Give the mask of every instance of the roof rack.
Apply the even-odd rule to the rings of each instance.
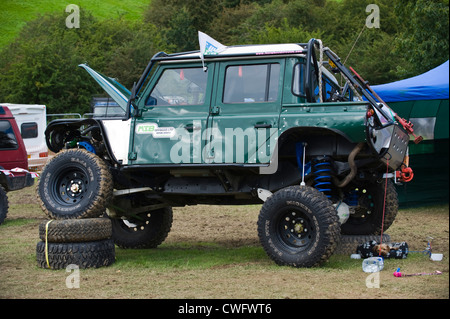
[[[221,53],[213,55],[205,55],[204,59],[229,58],[238,57],[261,56],[283,55],[292,54],[307,54],[307,44],[299,43],[287,43],[285,44],[273,44],[251,45],[243,45],[229,46]],[[182,52],[179,53],[167,54],[152,58],[153,61],[182,60],[191,59],[199,59],[201,58],[199,49],[194,51]]]

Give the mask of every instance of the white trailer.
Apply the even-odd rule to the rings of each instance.
[[[17,104],[1,103],[0,105],[8,107],[14,116],[20,130],[27,151],[29,168],[33,170],[36,170],[42,167],[48,159],[48,150],[45,139],[46,119],[46,105]]]

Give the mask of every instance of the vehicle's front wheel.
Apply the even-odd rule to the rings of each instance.
[[[262,207],[258,221],[258,234],[262,245],[266,252],[277,264],[298,267],[309,267],[318,266],[327,261],[337,246],[340,236],[339,220],[336,211],[331,202],[321,193],[315,189],[307,186],[292,186],[280,190],[269,197]]]
[[[37,193],[41,206],[44,211],[50,218],[55,219],[93,218],[100,216],[105,210],[107,205],[112,197],[113,187],[112,176],[107,166],[104,161],[94,154],[83,149],[68,149],[57,154],[48,162],[42,171],[37,189]]]
[[[122,248],[155,248],[165,240],[171,228],[173,219],[172,207],[166,207],[164,208],[137,215],[133,218],[123,219],[112,219],[112,237],[116,245]]]
[[[0,226],[6,218],[8,210],[8,200],[6,192],[0,184]]]

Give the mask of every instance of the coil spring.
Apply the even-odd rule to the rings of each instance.
[[[312,162],[312,172],[314,175],[314,187],[319,191],[325,194],[327,198],[331,198],[332,188],[331,189],[332,183],[332,177],[333,171],[330,159],[327,156],[322,158],[314,159]]]

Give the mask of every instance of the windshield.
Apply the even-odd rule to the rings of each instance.
[[[355,101],[361,101],[362,99],[356,94],[349,83],[345,81],[343,76],[335,69],[331,67],[329,63],[325,63],[321,68],[322,76],[322,86],[323,102]],[[293,93],[298,96],[304,97],[306,96],[305,91],[306,89],[304,85],[306,68],[304,63],[298,63],[294,65],[294,73],[292,87]],[[320,94],[318,79],[315,68],[311,68],[312,75],[311,78],[313,83],[311,84],[314,88],[314,98],[315,102],[321,101],[319,94]],[[336,78],[336,73],[340,81]],[[340,82],[345,83],[340,86]]]
[[[5,120],[0,120],[0,150],[13,149],[17,149],[18,145],[16,138],[11,125],[9,121]]]
[[[362,101],[359,95],[354,93],[353,87],[342,75],[336,68],[331,67],[330,63],[324,63],[324,66],[322,66],[322,92],[324,96],[324,102],[349,101]],[[318,83],[315,91],[318,99],[319,92],[318,87]],[[337,74],[338,80],[334,74]]]

